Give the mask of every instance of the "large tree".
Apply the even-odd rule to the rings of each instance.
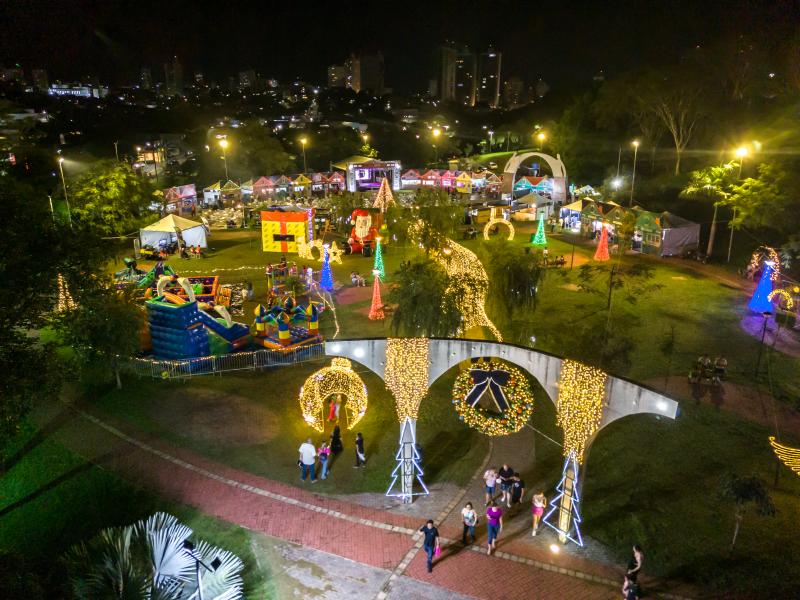
[[[800,213],[800,198],[796,193],[800,180],[794,169],[790,170],[784,165],[776,162],[761,163],[757,169],[757,176],[744,179],[740,184],[731,186],[729,193],[723,202],[732,207],[736,215],[731,224],[737,227],[744,226],[760,228],[765,227],[784,233],[795,233],[797,229],[797,217]]]
[[[258,177],[264,175],[272,175],[290,172],[295,169],[296,165],[290,154],[286,152],[279,139],[263,126],[256,122],[249,122],[238,130],[230,145],[229,171],[231,175],[240,179],[246,179]]]
[[[448,297],[449,279],[444,269],[431,259],[420,257],[402,264],[393,277],[394,284],[389,292],[389,303],[396,305],[391,324],[394,332],[401,335],[413,336],[450,337],[461,327],[461,315],[454,300]]]
[[[680,194],[683,197],[709,202],[713,205],[713,214],[706,254],[711,257],[716,233],[718,209],[728,201],[737,171],[733,163],[727,164],[707,167],[691,173],[689,181]]]

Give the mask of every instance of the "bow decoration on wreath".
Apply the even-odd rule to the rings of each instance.
[[[473,409],[488,387],[497,405],[501,412],[507,411],[509,405],[501,386],[507,385],[510,375],[509,371],[499,370],[488,370],[478,368],[470,370],[470,374],[474,383],[473,387],[467,395],[465,401]]]

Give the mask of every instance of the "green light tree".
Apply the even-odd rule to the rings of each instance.
[[[384,264],[382,256],[382,246],[379,236],[376,240],[376,245],[374,257],[373,267],[373,271],[378,271],[380,279],[385,281],[385,271]]]
[[[539,246],[546,246],[547,242],[545,230],[544,215],[540,215],[537,230],[533,240],[532,241],[532,245]]]

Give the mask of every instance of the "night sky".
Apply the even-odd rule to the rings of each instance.
[[[167,0],[160,2],[76,0],[65,1],[18,0],[1,3],[0,63],[9,66],[18,62],[25,68],[47,68],[51,79],[74,79],[86,74],[97,74],[105,83],[118,84],[135,81],[141,66],[151,66],[155,80],[163,80],[163,63],[176,53],[189,74],[195,69],[220,82],[249,66],[263,75],[285,80],[297,77],[315,83],[324,83],[326,65],[340,62],[351,52],[382,50],[386,65],[386,84],[402,92],[425,90],[431,71],[431,52],[445,38],[469,44],[473,50],[481,50],[491,44],[503,52],[503,76],[516,75],[532,81],[540,76],[551,83],[585,81],[601,69],[609,75],[644,64],[660,64],[674,60],[692,46],[709,43],[718,37],[745,31],[768,43],[787,35],[800,24],[800,10],[796,1],[707,1],[697,0],[605,2],[454,1],[354,2],[188,2]],[[554,13],[543,9],[554,5]]]

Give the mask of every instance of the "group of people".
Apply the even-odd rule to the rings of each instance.
[[[365,277],[354,271],[352,271],[350,275],[352,285],[356,287],[366,287],[366,281]]]
[[[202,248],[198,245],[194,246],[191,245],[187,246],[183,246],[181,253],[181,258],[187,259],[192,258],[203,258]]]
[[[298,463],[301,481],[305,482],[308,476],[312,484],[317,482],[316,467],[318,461],[320,466],[320,479],[326,479],[330,473],[333,459],[341,453],[344,449],[339,425],[335,425],[329,442],[323,440],[318,448],[315,447],[310,437],[298,448],[299,456]],[[364,439],[361,433],[357,433],[355,444],[355,452],[356,458],[354,468],[365,468],[367,461],[365,453]]]
[[[720,383],[725,377],[728,365],[727,360],[724,356],[717,356],[712,360],[708,354],[702,354],[695,362],[689,376],[690,383],[699,383],[704,380],[708,381],[716,385]]]

